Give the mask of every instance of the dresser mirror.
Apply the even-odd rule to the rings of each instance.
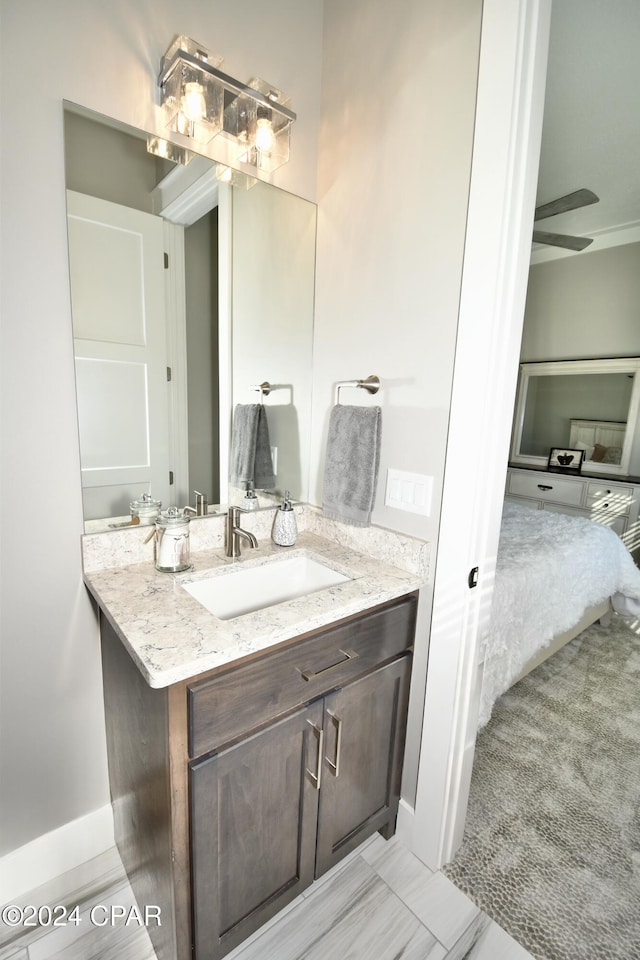
[[[129,519],[129,503],[149,493],[162,507],[194,505],[196,490],[205,495],[211,512],[243,500],[245,492],[229,486],[229,456],[234,405],[264,403],[276,481],[273,491],[257,491],[259,506],[271,506],[286,488],[294,499],[308,499],[316,221],[316,205],[264,182],[245,178],[236,186],[217,178],[221,170],[209,159],[195,155],[185,167],[147,153],[147,134],[72,104],[65,103],[65,159],[71,294],[85,530],[108,529]]]
[[[621,358],[527,363],[521,364],[511,452],[511,463],[543,469],[547,467],[550,449],[557,448],[583,452],[582,471],[586,473],[627,475],[634,445],[640,398],[640,358]]]

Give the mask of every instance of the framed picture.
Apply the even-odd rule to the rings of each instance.
[[[554,470],[575,473],[580,473],[585,451],[580,449],[556,448],[551,448],[548,460],[548,468]]]

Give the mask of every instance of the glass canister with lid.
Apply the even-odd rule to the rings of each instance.
[[[161,501],[153,498],[150,493],[145,493],[139,499],[135,500],[130,503],[130,512],[133,524],[137,523],[141,525],[149,525],[155,523],[162,505]]]
[[[189,518],[182,510],[176,507],[171,507],[159,514],[156,520],[155,539],[155,566],[159,571],[170,572],[180,572],[190,568]]]

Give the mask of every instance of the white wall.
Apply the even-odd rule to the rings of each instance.
[[[391,5],[385,0],[325,0],[323,91],[318,190],[318,257],[315,325],[311,501],[321,504],[323,457],[335,381],[378,374],[384,387],[374,399],[353,390],[340,395],[344,403],[382,404],[382,442],[379,482],[372,522],[437,542],[467,213],[482,5],[480,1],[401,0]],[[415,786],[428,648],[429,592],[424,589],[413,675],[404,793],[411,800]],[[386,474],[389,467],[430,475],[435,479],[431,516],[422,517],[383,506]]]
[[[1,317],[2,323],[2,634],[0,798],[2,829],[0,855],[108,802],[98,638],[95,618],[81,580],[79,537],[83,531],[66,246],[62,99],[67,99],[147,130],[155,123],[155,83],[160,57],[176,33],[186,33],[225,57],[224,69],[241,78],[260,75],[290,93],[299,116],[292,135],[292,159],[273,182],[314,200],[319,109],[322,6],[317,0],[274,0],[268,6],[204,0],[58,0],[9,0],[1,5],[2,229]]]
[[[468,194],[482,0],[398,0],[392,7],[384,0],[325,0],[323,33],[321,0],[274,0],[269,6],[200,0],[62,0],[15,0],[2,4],[2,277],[2,527],[4,535],[2,582],[2,819],[5,830],[0,855],[105,803],[108,797],[96,622],[81,581],[79,543],[82,521],[66,248],[62,104],[65,98],[138,127],[152,127],[158,59],[175,33],[183,32],[224,55],[226,70],[240,77],[260,74],[291,94],[299,118],[293,129],[291,162],[273,177],[276,184],[315,201],[318,156],[319,229],[310,500],[320,502],[325,432],[336,380],[377,374],[382,378],[383,434],[380,481],[373,521],[436,542],[441,499]],[[434,500],[428,519],[383,506],[385,474],[389,465],[434,476]],[[421,611],[408,751],[407,790],[413,790],[422,720],[422,689],[426,672],[429,596]],[[25,50],[41,67],[16,94],[16,78],[23,74]],[[324,43],[321,139],[319,143],[321,48]]]

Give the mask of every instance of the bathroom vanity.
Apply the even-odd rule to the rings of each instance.
[[[234,948],[376,830],[388,838],[394,831],[399,799],[418,588],[425,577],[303,532],[295,552],[328,562],[350,575],[339,585],[237,617],[219,621],[184,589],[185,583],[208,575],[231,576],[243,565],[290,562],[291,552],[266,543],[231,568],[216,554],[198,554],[191,575],[163,576],[146,563],[87,572],[84,579],[99,604],[110,781],[117,843],[139,904],[160,906],[163,926],[149,931],[160,960],[216,960]]]

